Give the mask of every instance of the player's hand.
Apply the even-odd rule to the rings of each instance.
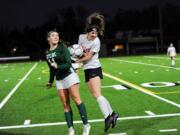
[[[78,64],[82,62],[80,61],[82,60],[78,59],[74,62],[77,63],[78,63]]]
[[[56,69],[57,69],[57,64],[58,63],[54,62],[50,64],[52,65],[51,66]]]
[[[46,84],[46,88],[49,89],[52,87],[52,83],[47,82],[49,83]]]
[[[79,63],[79,60],[76,60],[75,63]]]
[[[54,59],[52,59],[51,66],[56,69],[57,69],[57,64]]]

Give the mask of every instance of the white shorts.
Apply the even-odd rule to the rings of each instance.
[[[170,55],[170,57],[175,57],[177,55]]]
[[[71,74],[66,77],[62,80],[56,80],[56,86],[57,90],[63,89],[67,89],[73,85],[79,83],[80,83],[80,81],[78,75],[74,72],[71,73]]]
[[[75,70],[80,68],[80,64],[78,63],[72,63],[72,66]]]
[[[84,65],[81,63],[72,63],[73,70],[74,69],[76,70],[79,69]]]
[[[170,57],[175,57],[176,55],[176,53],[175,52],[171,52],[170,55]]]

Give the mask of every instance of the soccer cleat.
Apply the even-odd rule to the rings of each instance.
[[[113,117],[109,115],[105,120],[105,129],[104,130],[105,132],[110,128],[113,121]]]
[[[75,128],[71,127],[69,129],[68,135],[74,135],[75,133],[74,129]]]
[[[91,127],[90,124],[85,124],[87,125],[84,125],[83,131],[83,135],[89,135]]]
[[[112,123],[112,127],[113,129],[116,125],[117,120],[119,116],[119,114],[114,112],[111,114],[111,116],[113,119]]]

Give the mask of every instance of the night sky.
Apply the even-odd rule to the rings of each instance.
[[[69,7],[69,6],[76,7],[80,6],[85,8],[93,12],[96,11],[102,11],[106,13],[111,14],[114,10],[115,12],[118,8],[129,9],[140,9],[154,5],[158,5],[158,1],[161,1],[159,0],[2,0],[0,6],[0,25],[7,25],[10,27],[14,27],[14,26],[18,27],[22,27],[26,25],[33,27],[36,26],[40,25],[47,19],[48,15],[49,14],[58,9]],[[164,1],[169,1],[169,2],[177,5],[180,6],[180,0],[161,0]]]

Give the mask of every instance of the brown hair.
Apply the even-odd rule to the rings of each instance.
[[[88,30],[93,29],[91,28],[96,27],[98,31],[98,32],[102,37],[104,34],[105,29],[105,25],[104,16],[103,15],[97,12],[91,14],[87,17],[86,24],[86,32],[88,32]]]
[[[59,34],[56,30],[52,30],[47,33],[47,37],[51,37],[49,36],[54,32],[58,33]]]

